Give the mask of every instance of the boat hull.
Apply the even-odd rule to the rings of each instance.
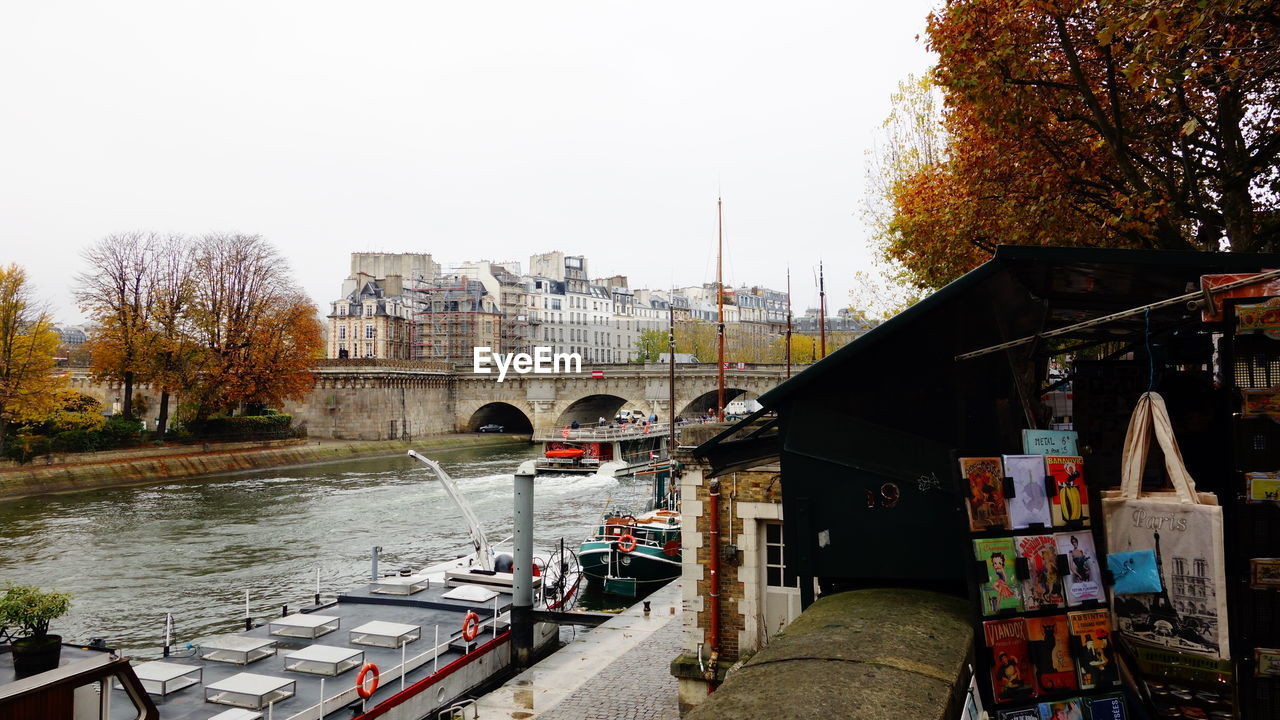
[[[626,553],[616,550],[616,541],[587,541],[582,544],[579,551],[579,559],[584,573],[590,580],[601,581],[612,578],[635,578],[638,592],[657,587],[681,575],[681,557],[679,551],[673,556],[666,554],[661,547],[641,545]]]

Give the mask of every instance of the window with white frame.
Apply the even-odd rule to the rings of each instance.
[[[785,566],[784,559],[784,547],[782,529],[782,524],[778,522],[767,522],[765,526],[765,542],[766,556],[765,560],[766,576],[766,585],[773,587],[799,588],[798,576]]]

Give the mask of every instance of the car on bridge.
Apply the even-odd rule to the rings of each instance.
[[[482,426],[478,428],[478,432],[483,433],[501,433],[505,430],[504,426],[490,423]]]

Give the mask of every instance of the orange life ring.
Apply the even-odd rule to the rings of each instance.
[[[636,547],[637,542],[635,537],[629,533],[618,538],[617,543],[617,549],[622,552],[627,553],[633,551]]]
[[[470,642],[478,636],[480,628],[479,623],[479,616],[473,611],[468,611],[463,621],[461,635],[465,641]]]
[[[363,665],[356,678],[356,687],[358,696],[363,699],[367,699],[371,697],[377,689],[379,684],[379,671],[376,665],[370,662]],[[365,679],[367,675],[372,670],[372,682],[371,686],[366,687]]]

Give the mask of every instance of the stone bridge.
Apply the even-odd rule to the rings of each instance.
[[[576,421],[590,424],[628,409],[668,419],[668,366],[655,364],[584,365],[582,373],[508,375],[499,383],[496,374],[475,374],[470,367],[444,367],[397,361],[329,360],[316,366],[316,387],[303,402],[286,406],[299,420],[307,422],[311,436],[351,439],[385,439],[451,432],[468,432],[490,423],[502,425],[509,433],[562,427]],[[713,364],[677,366],[675,387],[677,414],[688,418],[701,414],[716,406],[717,371]],[[754,399],[786,378],[784,365],[735,365],[725,371],[726,403],[736,399]],[[603,371],[603,377],[593,377],[592,371]],[[804,367],[793,366],[793,375]]]
[[[662,364],[583,365],[582,372],[545,375],[508,373],[500,384],[496,374],[475,374],[470,367],[388,360],[320,360],[314,368],[315,386],[303,400],[286,403],[280,410],[293,414],[297,423],[305,422],[312,437],[346,439],[404,439],[426,435],[473,431],[488,423],[501,424],[509,433],[562,427],[573,422],[594,423],[599,417],[614,418],[621,410],[637,410],[647,416],[656,415],[664,422],[668,417],[668,369]],[[694,417],[716,406],[717,371],[714,364],[676,366],[676,403],[678,416]],[[735,365],[725,371],[726,388],[725,401],[756,398],[786,378],[785,365]],[[99,383],[79,373],[71,381],[74,388],[103,399],[108,407],[121,393],[118,386]],[[143,384],[134,391],[147,399],[145,415],[152,426],[158,406],[152,390]],[[603,371],[603,377],[593,377],[592,370]],[[794,365],[793,375],[806,366]]]

